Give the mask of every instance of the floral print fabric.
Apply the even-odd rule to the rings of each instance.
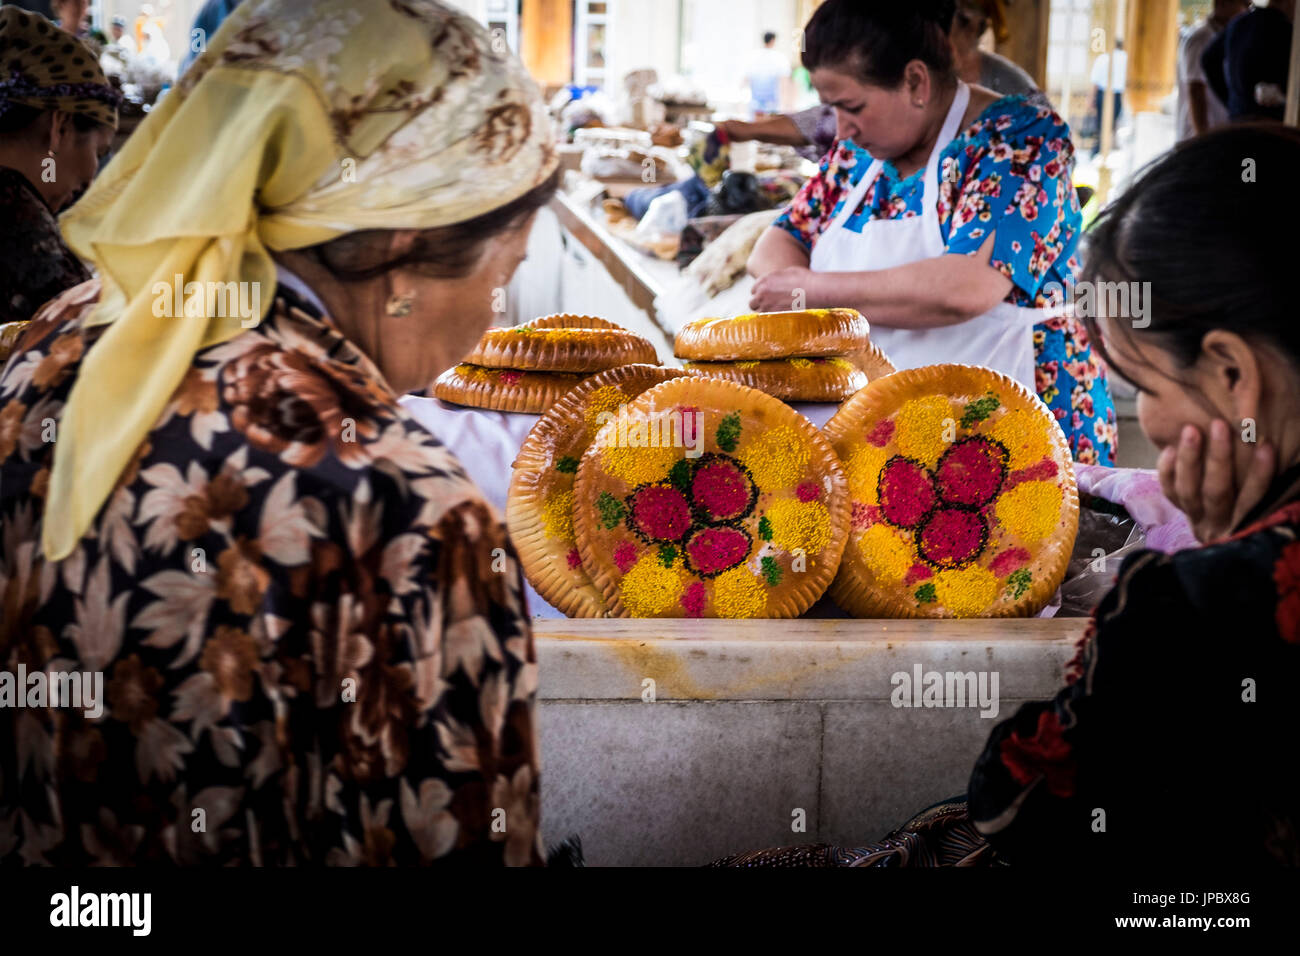
[[[1006,303],[1041,309],[1061,304],[1049,291],[1073,282],[1082,216],[1072,179],[1074,149],[1068,127],[1048,105],[1015,95],[991,104],[973,124],[941,150],[937,207],[941,232],[949,254],[975,254],[992,233],[996,233],[990,264],[1013,282]],[[1113,465],[1117,443],[1115,412],[1103,364],[1093,355],[1085,330],[1072,318],[1059,318],[1035,325],[1036,386],[1040,397],[1052,410],[1066,434],[1075,460],[1090,464]],[[810,250],[838,213],[844,201],[872,164],[872,156],[851,141],[843,139],[822,160],[819,170],[775,223]],[[844,226],[856,232],[871,220],[909,218],[922,214],[923,170],[903,179],[891,162],[884,162],[882,172]]]
[[[1067,668],[1067,686],[1051,701],[1028,704],[994,730],[969,782],[969,815],[1001,857],[1015,864],[1056,865],[1136,860],[1227,865],[1300,864],[1300,777],[1283,744],[1300,715],[1294,688],[1300,664],[1300,506],[1293,502],[1223,543],[1169,555],[1144,550],[1124,561],[1117,583],[1098,607],[1074,661]]]
[[[99,292],[93,281],[71,290],[38,314],[0,379],[0,669],[102,672],[105,701],[99,718],[71,708],[0,708],[0,862],[35,864],[539,864],[538,766],[533,714],[537,665],[516,562],[502,525],[446,448],[409,418],[372,364],[324,318],[283,288],[261,326],[200,353],[84,537],[66,560],[47,564],[38,545],[60,414],[85,352],[103,330],[81,325]]]
[[[1300,487],[1300,467],[1275,483],[1291,489],[1262,510],[1270,514],[1221,544],[1168,554],[1142,550],[1123,562],[1116,584],[1097,608],[1066,672],[1066,685],[1053,700],[1029,703],[994,728],[970,778],[968,795],[934,806],[876,842],[852,848],[825,844],[789,846],[738,854],[713,865],[750,867],[867,866],[879,867],[1002,866],[1091,872],[1146,865],[1233,868],[1300,864],[1300,774],[1287,744],[1300,716],[1300,702],[1293,690],[1300,673]]]
[[[63,241],[56,218],[39,194],[23,174],[11,168],[0,166],[0,324],[29,320],[42,305],[64,291],[90,278],[89,272]]]

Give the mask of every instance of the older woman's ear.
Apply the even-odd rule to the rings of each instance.
[[[48,128],[43,135],[47,150],[53,155],[57,155],[60,149],[65,145],[73,132],[72,115],[62,110],[54,110],[49,112],[48,119],[42,118],[41,123],[48,123]]]
[[[383,234],[386,238],[387,246],[383,261],[394,261],[407,255],[413,250],[421,234],[419,230],[401,229],[389,231]]]

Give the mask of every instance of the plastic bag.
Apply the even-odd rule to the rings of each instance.
[[[1060,590],[1060,608],[1055,616],[1068,617],[1088,616],[1114,584],[1123,561],[1129,554],[1147,548],[1146,533],[1123,508],[1100,499],[1089,498],[1080,502],[1078,533],[1065,578]]]
[[[644,241],[649,241],[666,236],[678,236],[685,227],[688,219],[686,200],[680,191],[674,190],[659,196],[651,202],[635,230],[635,236]]]

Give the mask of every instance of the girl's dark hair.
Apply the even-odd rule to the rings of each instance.
[[[21,104],[11,104],[0,117],[0,138],[20,138],[32,132],[35,125],[42,115],[53,110],[39,108]],[[86,114],[73,113],[72,118],[74,129],[82,134],[104,125]]]
[[[1143,324],[1132,333],[1147,336],[1185,368],[1197,360],[1206,333],[1222,328],[1275,347],[1300,369],[1300,325],[1295,318],[1294,243],[1286,240],[1288,225],[1300,219],[1300,192],[1295,187],[1295,171],[1300,168],[1300,130],[1275,122],[1231,126],[1187,141],[1144,169],[1124,194],[1106,207],[1086,237],[1084,282],[1150,283]],[[1084,315],[1084,323],[1098,353],[1114,368],[1113,356],[1107,354],[1095,318]]]
[[[803,64],[809,71],[822,67],[844,70],[866,83],[891,88],[901,85],[906,65],[913,60],[920,60],[944,82],[954,77],[953,53],[948,37],[956,8],[956,0],[827,0],[815,12],[805,28]]]
[[[479,259],[487,240],[511,229],[550,201],[560,182],[561,171],[557,168],[546,180],[518,198],[497,209],[466,221],[421,231],[410,248],[399,256],[385,260],[388,230],[366,230],[350,233],[306,250],[324,267],[343,281],[365,281],[394,269],[415,267],[425,274],[441,278],[459,278],[469,273]]]

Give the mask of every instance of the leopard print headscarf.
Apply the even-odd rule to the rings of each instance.
[[[0,8],[0,117],[12,106],[20,105],[88,116],[103,125],[116,129],[121,95],[110,85],[91,51],[75,37],[61,30],[42,16],[10,5]]]

